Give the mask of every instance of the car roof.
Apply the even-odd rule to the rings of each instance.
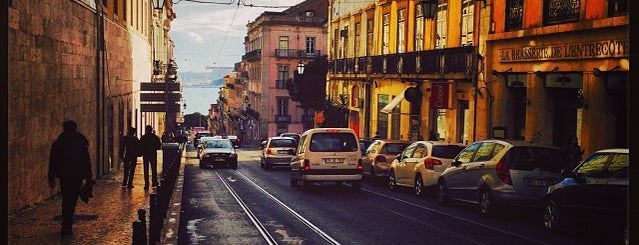
[[[520,146],[526,146],[543,147],[554,148],[558,148],[558,147],[546,144],[539,143],[535,143],[521,140],[498,139],[488,139],[484,140],[480,140],[475,142],[494,142],[502,144],[507,144],[511,145],[515,147]]]
[[[627,148],[611,148],[609,149],[602,149],[595,152],[596,153],[623,153],[627,154],[629,153],[629,149]]]
[[[296,140],[295,138],[286,136],[273,136],[268,138],[272,140],[275,139],[287,139]]]
[[[377,141],[378,141],[386,143],[407,143],[409,144],[413,142],[404,140],[389,139],[377,139],[372,142]]]

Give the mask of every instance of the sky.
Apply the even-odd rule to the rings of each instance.
[[[247,34],[246,26],[250,21],[254,21],[260,14],[266,11],[280,12],[303,1],[304,0],[173,0],[174,8],[177,18],[173,20],[171,24],[170,35],[175,44],[174,55],[180,72],[206,72],[206,66],[221,67],[233,67],[235,63],[241,62],[241,58],[245,53],[244,38]],[[255,7],[246,6],[251,4]]]

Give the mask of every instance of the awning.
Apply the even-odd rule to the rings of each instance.
[[[393,98],[393,100],[380,110],[380,112],[385,113],[391,113],[392,110],[400,104],[400,103],[404,98],[405,91],[412,87],[406,87],[403,91]]]

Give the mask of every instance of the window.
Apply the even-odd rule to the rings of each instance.
[[[406,143],[386,143],[388,144],[384,144],[383,148],[381,149],[380,153],[385,154],[389,154],[396,155],[402,153],[402,151],[410,144]]]
[[[315,37],[306,37],[306,53],[309,54],[315,54],[316,52],[316,47],[315,49],[316,44],[316,40]]]
[[[367,20],[367,24],[366,47],[366,54],[364,55],[371,56],[373,53],[373,42],[374,34],[373,36],[374,24],[373,19],[369,19]]]
[[[464,148],[463,146],[453,145],[440,145],[436,146],[432,146],[432,156],[434,157],[452,159],[458,155]]]
[[[628,15],[628,0],[609,0],[608,3],[608,17],[613,17],[617,16]]]
[[[479,147],[481,144],[481,142],[476,142],[467,147],[459,153],[459,154],[456,160],[462,162],[462,163],[466,163],[470,162],[475,152]]]
[[[508,31],[521,30],[523,25],[523,0],[507,0],[506,5],[506,9],[505,30]]]
[[[403,152],[401,156],[401,160],[408,158],[412,156],[414,151],[418,144],[413,144],[409,146],[403,151]]]
[[[335,29],[334,31],[333,38],[333,54],[336,59],[343,58],[339,56],[339,43],[338,41],[340,37],[339,34],[340,34],[339,29]]]
[[[478,149],[472,161],[474,162],[481,161],[487,161],[493,158],[503,147],[502,145],[495,143],[483,143]]]
[[[360,57],[360,49],[359,51],[361,44],[360,46],[361,37],[360,39],[361,24],[362,23],[358,22],[356,23],[355,24],[355,28],[354,33],[355,31],[354,46],[354,56],[356,57]]]
[[[342,33],[343,41],[341,47],[342,52],[344,52],[341,55],[342,58],[346,58],[349,57],[348,52],[349,51],[348,47],[349,43],[348,32],[349,27],[348,26],[344,26],[344,28],[341,33]]]
[[[405,26],[406,28],[405,19],[405,9],[401,9],[399,10],[398,11],[398,24],[397,29],[398,27],[397,36],[397,53],[403,53],[406,51],[406,47],[405,41],[406,43],[405,36]]]
[[[435,49],[441,49],[446,48],[447,28],[447,0],[439,0],[438,10],[436,16],[436,24]]]
[[[412,158],[420,158],[426,156],[427,156],[428,152],[426,148],[423,144],[418,144],[415,148],[415,149],[412,155]]]
[[[552,25],[564,23],[576,22],[579,20],[581,4],[580,5],[581,0],[544,0],[543,14],[544,18],[543,21],[544,25]]]
[[[287,65],[278,65],[278,73],[276,83],[276,88],[281,89],[287,88],[286,87],[286,81],[288,80],[289,76],[289,66]]]
[[[587,159],[576,171],[576,175],[579,176],[594,177],[598,177],[602,175],[606,171],[606,167],[610,154],[595,154]]]
[[[289,39],[289,37],[287,36],[280,36],[279,38],[278,45],[278,49],[279,51],[278,56],[283,57],[288,57]]]
[[[385,14],[383,15],[382,40],[382,54],[388,54],[390,50],[389,46],[390,38],[390,16],[389,14]]]
[[[316,133],[311,136],[310,151],[317,152],[352,152],[358,150],[358,141],[352,133]]]
[[[289,99],[285,97],[278,97],[277,100],[277,115],[283,116],[284,115],[288,115],[288,101]]]
[[[377,127],[376,131],[385,138],[387,136],[388,128],[388,114],[384,113],[380,113],[378,112],[377,115],[377,121],[378,119]],[[385,94],[378,94],[378,111],[382,109],[383,108],[389,103],[389,95]]]
[[[420,51],[424,50],[424,20],[423,9],[418,5],[416,5],[415,12],[415,51]]]
[[[472,46],[473,42],[473,37],[474,15],[474,4],[475,0],[464,0],[462,3],[462,15],[461,38],[461,46]]]

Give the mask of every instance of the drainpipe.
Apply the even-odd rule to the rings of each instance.
[[[96,10],[94,19],[96,27],[95,26],[96,46],[96,89],[95,87],[96,95],[96,106],[95,111],[96,121],[95,130],[96,134],[95,147],[96,169],[95,174],[95,179],[99,178],[101,172],[102,150],[101,152],[102,140],[103,110],[100,109],[103,101],[103,91],[101,86],[104,84],[103,79],[103,69],[101,69],[103,55],[102,51],[104,39],[103,34],[104,29],[103,22],[103,18],[101,6],[98,0],[95,0]]]

